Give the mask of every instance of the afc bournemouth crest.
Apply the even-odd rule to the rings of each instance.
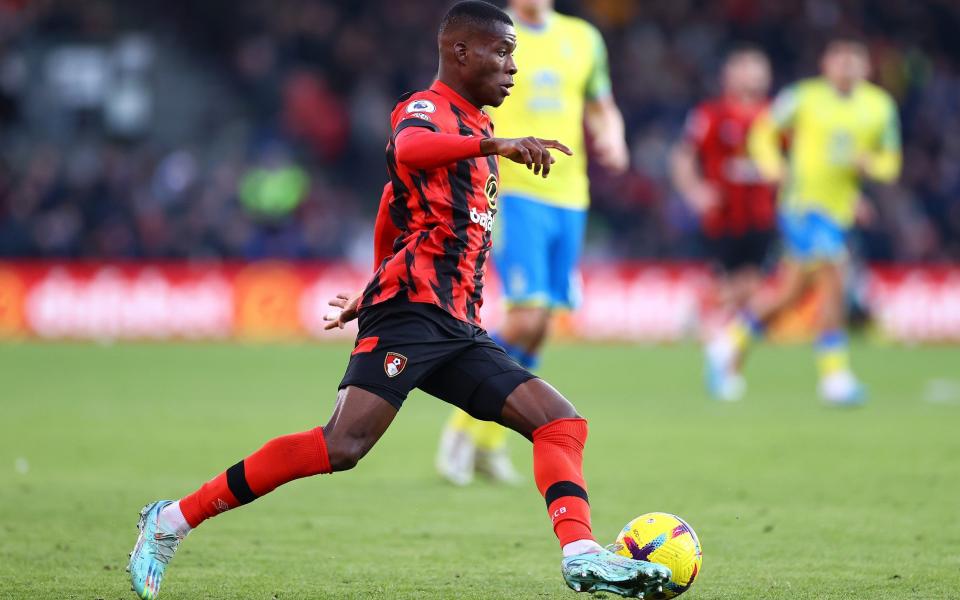
[[[488,201],[489,208],[495,211],[497,207],[498,189],[498,182],[496,176],[491,172],[486,182],[484,188],[484,193]]]
[[[399,353],[389,352],[386,355],[384,365],[384,369],[388,377],[392,378],[398,376],[404,369],[407,363],[407,358]]]

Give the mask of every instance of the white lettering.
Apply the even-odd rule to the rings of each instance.
[[[494,224],[494,215],[488,211],[481,213],[475,207],[471,207],[470,212],[470,218],[472,222],[478,224],[488,232],[492,231]]]

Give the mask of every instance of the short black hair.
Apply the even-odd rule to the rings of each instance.
[[[854,31],[844,31],[829,38],[824,46],[824,53],[828,53],[833,50],[843,46],[852,47],[856,48],[866,54],[868,54],[868,43],[866,38],[858,32]]]
[[[448,28],[466,25],[478,27],[489,27],[493,24],[498,23],[513,26],[513,22],[508,14],[496,6],[482,0],[464,0],[452,5],[440,23],[438,34],[442,35]]]
[[[734,57],[750,54],[762,55],[766,59],[766,54],[760,46],[749,42],[738,42],[728,47],[725,54],[725,60],[728,61]]]

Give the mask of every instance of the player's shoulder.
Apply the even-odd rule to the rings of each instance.
[[[717,118],[717,109],[715,99],[707,99],[693,106],[688,112],[684,125],[684,132],[687,140],[699,144],[703,144],[706,140],[711,129]]]
[[[436,91],[428,89],[404,93],[397,101],[391,114],[391,120],[395,126],[403,121],[416,120],[442,127],[444,122],[450,118],[452,114],[449,101]]]
[[[895,107],[895,102],[893,96],[885,89],[871,82],[867,81],[860,84],[857,92],[863,99],[866,102],[881,108]]]
[[[707,98],[698,103],[694,108],[694,111],[712,116],[720,112],[724,109],[725,105],[724,99],[720,97],[714,97],[712,98]]]
[[[580,39],[586,43],[591,43],[602,42],[602,36],[599,30],[590,22],[582,18],[555,12],[553,15],[555,30],[558,34],[565,36],[572,36]]]
[[[827,93],[830,89],[829,84],[823,77],[811,77],[798,80],[784,89],[800,98],[811,98],[821,94]]]
[[[433,114],[448,107],[449,102],[438,93],[429,89],[406,92],[397,101],[394,107],[393,112],[401,115],[417,113]]]
[[[697,104],[691,109],[689,114],[690,118],[701,120],[707,124],[711,123],[721,118],[726,108],[726,104],[722,97],[706,98]]]

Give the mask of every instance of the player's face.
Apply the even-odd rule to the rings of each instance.
[[[471,84],[473,97],[486,106],[500,106],[510,93],[509,88],[513,86],[513,76],[518,70],[513,58],[513,52],[516,46],[516,35],[513,27],[504,24],[498,26],[492,31],[476,38],[469,66],[468,79]]]
[[[766,97],[770,86],[771,75],[769,63],[764,55],[754,52],[748,52],[732,56],[727,63],[724,72],[724,86],[727,93],[740,96],[749,96],[757,98]]]
[[[848,90],[869,76],[869,60],[866,50],[861,45],[853,43],[840,43],[829,48],[822,61],[822,68],[825,77],[841,90]]]

